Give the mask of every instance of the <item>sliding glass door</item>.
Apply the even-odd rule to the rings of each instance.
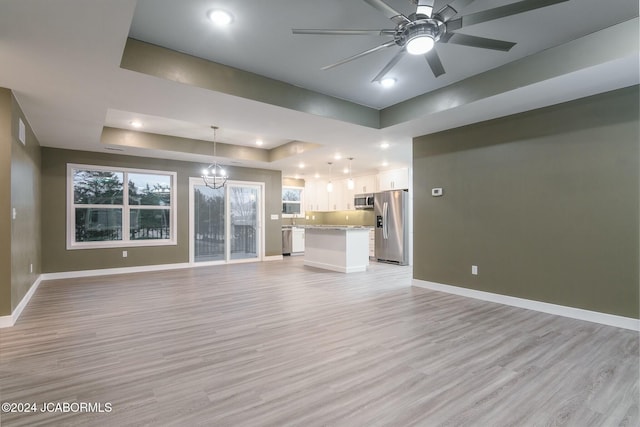
[[[258,207],[260,188],[256,186],[242,185],[231,184],[228,189],[229,193],[229,206],[230,214],[229,218],[230,226],[230,259],[249,259],[258,257],[258,235],[257,233],[259,221],[258,214],[259,214]]]
[[[262,217],[262,201],[263,185],[259,183],[228,182],[226,186],[220,189],[212,189],[205,186],[199,178],[191,178],[190,183],[190,263],[221,263],[237,260],[255,260],[260,258],[261,254],[262,231],[261,227]]]

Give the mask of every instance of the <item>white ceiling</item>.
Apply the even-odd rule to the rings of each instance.
[[[99,139],[103,126],[127,128],[133,118],[142,120],[146,132],[212,140],[210,125],[220,126],[217,141],[250,146],[259,137],[268,149],[294,139],[322,144],[323,148],[272,163],[243,162],[242,165],[283,170],[283,175],[308,177],[315,172],[327,173],[327,163],[336,152],[353,157],[354,173],[409,165],[411,139],[416,136],[638,83],[637,60],[605,64],[555,78],[458,108],[436,113],[382,129],[373,129],[152,77],[119,68],[120,60],[128,36],[375,108],[383,108],[633,18],[638,16],[637,0],[575,0],[464,29],[468,34],[518,42],[509,54],[452,45],[437,46],[447,73],[435,80],[423,58],[405,58],[392,72],[400,83],[389,91],[369,82],[396,51],[393,47],[328,71],[319,68],[388,40],[378,37],[292,35],[291,28],[393,28],[391,22],[362,0],[285,1],[175,0],[58,0],[54,2],[16,0],[0,2],[0,86],[12,88],[42,146],[104,151]],[[205,13],[214,8],[225,8],[236,17],[232,25],[222,30],[211,25]],[[127,148],[123,154],[200,161],[207,160],[187,154]],[[476,0],[464,12],[471,12],[513,2],[509,0]],[[412,8],[409,0],[388,0],[392,6],[408,14]],[[378,146],[385,140],[392,145],[385,151]],[[300,162],[306,163],[306,169],[297,169]]]

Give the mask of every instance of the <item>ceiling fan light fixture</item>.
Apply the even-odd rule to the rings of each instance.
[[[409,54],[414,55],[422,55],[428,52],[433,48],[435,44],[435,40],[431,35],[425,34],[420,34],[415,36],[408,41],[406,45],[406,49]]]

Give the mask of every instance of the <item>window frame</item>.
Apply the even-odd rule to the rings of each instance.
[[[304,217],[305,213],[304,207],[305,189],[304,187],[293,186],[289,185],[283,185],[282,188],[281,193],[283,193],[285,189],[289,189],[300,190],[300,201],[289,201],[281,200],[281,205],[285,203],[300,204],[300,214],[293,214],[281,212],[282,218],[295,218]],[[282,194],[281,195],[281,199],[283,199]]]
[[[116,248],[125,247],[168,246],[177,244],[177,172],[122,167],[67,163],[66,198],[66,250]],[[74,170],[83,170],[123,173],[123,203],[115,205],[74,204]],[[80,207],[93,208],[122,209],[122,240],[75,242],[76,231],[75,218],[75,210]],[[153,205],[129,205],[128,174],[142,174],[170,176],[170,201],[169,206]],[[130,240],[130,213],[132,209],[168,210],[170,217],[170,239]]]

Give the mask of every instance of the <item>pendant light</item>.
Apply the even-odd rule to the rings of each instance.
[[[333,185],[331,181],[331,176],[332,162],[328,162],[329,168],[329,181],[328,181],[326,189],[327,189],[327,192],[331,193],[333,190]]]
[[[352,176],[352,163],[353,157],[349,157],[349,178],[347,182],[347,187],[349,190],[353,190],[355,188],[355,184],[353,179]]]
[[[217,163],[216,156],[216,132],[219,128],[216,126],[210,126],[213,130],[214,135],[213,140],[213,152],[214,162],[204,169],[201,176],[205,185],[210,188],[215,189],[223,188],[225,186],[228,176],[225,170]]]

